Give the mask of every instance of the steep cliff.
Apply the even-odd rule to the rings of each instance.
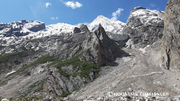
[[[169,0],[167,4],[167,6],[165,12],[165,18],[164,23],[165,23],[162,42],[161,47],[161,57],[162,67],[166,68],[167,69],[179,69],[180,67],[180,35],[180,21],[179,17],[180,13],[180,1],[178,0]]]

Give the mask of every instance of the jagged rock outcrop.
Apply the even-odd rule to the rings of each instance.
[[[128,34],[130,36],[130,40],[127,42],[127,46],[133,48],[140,48],[144,47],[148,45],[150,45],[162,37],[163,33],[162,34],[164,26],[163,19],[162,15],[163,16],[162,12],[160,13],[158,13],[158,11],[149,10],[145,8],[141,7],[136,7],[134,8],[133,8],[128,19],[126,23],[126,25],[123,31],[123,34]]]
[[[81,28],[75,27],[73,31],[75,33],[81,33],[79,32],[86,33],[90,33],[90,32],[87,26],[83,24],[79,27]]]
[[[165,22],[164,30],[163,34],[164,33],[161,46],[161,57],[162,67],[166,68],[167,69],[175,69],[175,68],[179,69],[180,67],[180,39],[180,21],[179,17],[180,11],[180,1],[178,0],[169,0],[167,4],[167,6],[165,12],[165,17],[164,24]]]
[[[75,27],[73,31],[73,33],[80,33],[81,32],[80,28]]]
[[[121,52],[120,48],[113,40],[108,37],[104,29],[100,24],[93,34],[92,44],[92,48],[89,50],[94,51],[98,53],[94,56],[98,58],[95,58],[96,62],[99,66],[107,64],[109,62],[111,62],[122,55]]]
[[[90,32],[87,26],[83,24],[80,26],[80,28],[81,32],[86,33],[90,33]]]

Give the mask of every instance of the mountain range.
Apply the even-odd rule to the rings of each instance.
[[[180,1],[176,0],[169,0],[165,12],[161,11],[151,10],[141,7],[136,7],[131,10],[130,15],[126,23],[112,20],[100,15],[92,22],[88,23],[73,25],[62,23],[47,25],[43,22],[39,21],[32,21],[22,20],[17,22],[5,23],[0,23],[0,95],[0,100],[5,101],[118,101],[153,100],[178,100],[180,91],[179,58],[179,20],[178,18]]]

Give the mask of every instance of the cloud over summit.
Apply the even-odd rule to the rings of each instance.
[[[82,7],[82,4],[78,2],[69,1],[64,3],[67,7],[72,7],[70,8],[74,9]]]
[[[112,13],[112,18],[111,19],[116,21],[119,17],[121,14],[121,12],[125,9],[119,8],[118,9],[118,10]]]

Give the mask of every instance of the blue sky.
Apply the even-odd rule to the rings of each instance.
[[[46,25],[58,23],[58,22],[63,23],[74,24],[83,23],[87,22],[88,23],[92,22],[98,15],[102,15],[106,17],[111,19],[111,18],[119,20],[123,22],[126,22],[128,18],[130,12],[133,7],[140,6],[150,9],[164,11],[165,9],[166,4],[168,0],[0,0],[0,22],[3,23],[7,23],[15,21],[19,21],[23,19],[30,20],[39,20],[45,22]]]

